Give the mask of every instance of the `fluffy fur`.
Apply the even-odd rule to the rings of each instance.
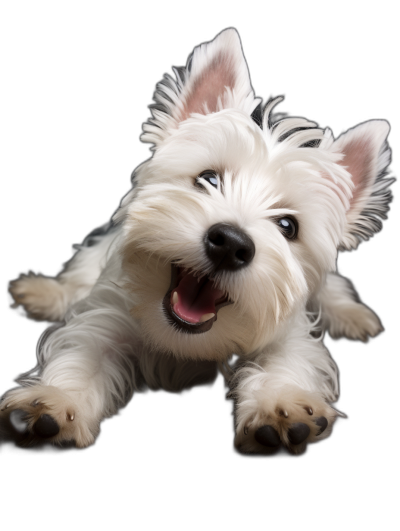
[[[152,143],[153,156],[135,170],[132,189],[125,197],[110,223],[89,235],[56,279],[30,273],[9,284],[16,305],[22,304],[29,317],[58,322],[40,339],[37,368],[18,380],[21,386],[8,392],[3,399],[3,416],[16,409],[26,411],[28,439],[48,438],[54,442],[73,440],[80,447],[93,443],[102,419],[115,413],[141,384],[175,390],[214,379],[218,363],[228,381],[235,404],[235,445],[244,452],[273,452],[280,442],[295,454],[303,451],[307,443],[327,437],[338,414],[331,404],[338,398],[338,371],[320,337],[326,328],[332,335],[364,340],[382,331],[378,317],[360,302],[350,282],[336,274],[337,250],[354,248],[381,228],[391,197],[388,187],[394,180],[386,177],[391,154],[387,143],[388,123],[382,120],[368,121],[348,131],[335,140],[330,130],[302,118],[278,118],[273,109],[283,98],[270,99],[265,105],[255,96],[237,32],[228,28],[214,39],[195,48],[185,67],[174,68],[175,78],[166,74],[156,88],[151,118],[143,127],[142,141]],[[164,300],[171,284],[171,268],[210,281],[231,303],[221,308],[209,331],[190,333],[168,317]],[[236,270],[217,267],[205,250],[205,234],[219,222],[234,228],[254,243],[254,259]],[[285,237],[278,220],[297,218],[298,236],[292,240]],[[49,435],[39,422],[51,418],[57,423]],[[213,184],[200,173],[212,169],[217,180]],[[233,353],[240,357],[234,366],[228,365]]]

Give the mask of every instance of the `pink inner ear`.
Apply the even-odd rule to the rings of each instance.
[[[355,186],[353,192],[353,196],[351,200],[351,204],[355,203],[368,185],[373,177],[372,166],[373,158],[372,149],[373,147],[371,141],[367,138],[359,138],[348,142],[345,147],[344,152],[345,157],[340,163],[351,173],[353,182]]]
[[[223,96],[226,86],[233,90],[235,83],[235,70],[233,58],[223,53],[219,53],[194,82],[189,94],[186,99],[185,106],[185,113],[182,117],[183,120],[189,117],[190,114],[195,113],[205,114],[204,104],[207,105],[208,112],[215,112],[217,108],[218,97]]]

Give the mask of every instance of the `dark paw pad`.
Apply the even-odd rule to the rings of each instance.
[[[256,441],[262,445],[270,448],[274,448],[278,447],[281,441],[278,433],[273,427],[269,425],[265,425],[257,429],[254,436]]]
[[[10,421],[16,430],[22,433],[24,433],[24,432],[28,426],[28,416],[27,412],[21,409],[14,409],[14,411],[11,411],[10,416]]]
[[[59,433],[60,429],[58,424],[51,416],[47,414],[42,414],[36,422],[33,427],[33,432],[38,436],[42,438],[48,438],[56,436]]]
[[[316,435],[318,436],[324,432],[328,425],[328,421],[326,417],[322,416],[315,420],[315,424],[320,427],[320,429]]]
[[[299,422],[291,425],[290,429],[288,431],[288,437],[291,444],[296,445],[300,444],[306,440],[310,433],[310,427],[304,423]]]

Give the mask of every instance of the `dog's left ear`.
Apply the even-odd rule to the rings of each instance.
[[[371,120],[348,130],[339,137],[333,144],[335,151],[341,152],[344,156],[340,163],[350,173],[354,186],[349,208],[346,214],[346,224],[340,247],[341,250],[355,249],[362,240],[367,240],[382,228],[382,219],[387,219],[386,213],[389,209],[389,204],[392,198],[391,191],[387,188],[396,180],[392,178],[385,178],[387,174],[387,169],[391,161],[391,150],[387,142],[390,126],[386,120]]]
[[[211,41],[197,46],[189,56],[186,67],[173,67],[176,79],[167,74],[156,86],[156,90],[153,97],[156,103],[149,106],[153,117],[143,125],[142,142],[154,143],[156,147],[178,127],[179,123],[187,119],[194,113],[205,115],[229,108],[239,109],[250,115],[262,99],[255,97],[243,52],[239,35],[235,29],[230,28],[223,31]]]

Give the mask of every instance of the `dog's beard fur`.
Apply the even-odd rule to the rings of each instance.
[[[214,115],[198,116],[188,120],[177,129],[150,161],[141,166],[136,175],[135,197],[118,214],[125,217],[123,265],[129,279],[126,286],[136,300],[131,312],[140,322],[147,341],[155,348],[185,357],[223,360],[233,352],[247,353],[253,352],[271,342],[287,325],[294,313],[319,286],[327,271],[334,269],[338,245],[345,221],[346,196],[350,194],[349,177],[346,171],[336,163],[342,157],[332,149],[332,137],[314,129],[312,138],[319,137],[323,144],[319,149],[298,147],[310,138],[309,130],[300,134],[290,148],[283,149],[277,138],[282,132],[263,132],[244,112],[229,110]],[[171,282],[171,263],[175,263],[200,275],[210,275],[218,287],[225,292],[233,304],[221,309],[211,330],[206,334],[194,335],[183,332],[170,323],[162,307],[162,301]],[[209,227],[220,222],[232,224],[245,231],[254,242],[256,251],[253,262],[239,271],[214,273],[204,249],[204,236]],[[297,241],[288,242],[276,224],[276,218],[294,214],[300,223]],[[214,169],[221,178],[217,189],[197,176],[205,169]]]

